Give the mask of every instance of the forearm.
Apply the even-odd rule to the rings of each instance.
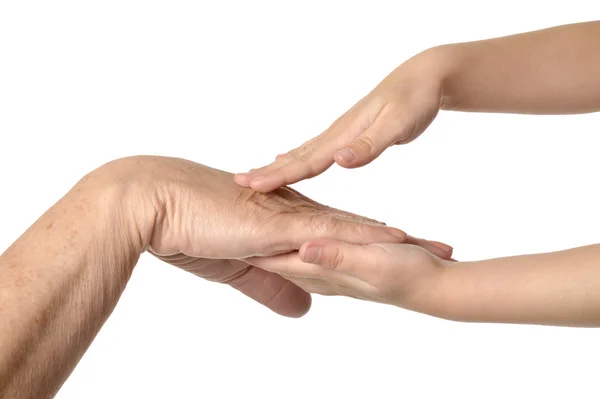
[[[600,21],[562,26],[494,39],[441,46],[427,51],[436,54],[435,59],[439,64],[441,84],[441,108],[450,110],[542,114],[564,114],[600,111]]]
[[[600,327],[600,244],[552,253],[502,258],[476,262],[460,262],[444,268],[432,296],[428,313],[445,318],[462,321],[514,323]]]
[[[126,194],[123,188],[93,173],[78,184],[62,199],[29,228],[0,258],[0,398],[52,398],[79,360],[113,309],[129,278],[142,249],[142,237],[131,234],[132,228],[123,216],[123,200]]]

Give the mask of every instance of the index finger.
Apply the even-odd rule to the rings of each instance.
[[[260,192],[268,192],[288,184],[292,184],[302,180],[314,177],[322,173],[333,165],[334,161],[333,157],[334,147],[331,148],[327,143],[327,137],[323,138],[319,137],[286,154],[280,155],[274,162],[261,168],[253,170],[247,173],[237,174],[234,177],[235,182],[241,186],[248,187]]]
[[[285,185],[292,184],[305,179],[314,177],[322,173],[334,164],[334,153],[338,150],[351,142],[368,127],[360,116],[360,108],[361,100],[335,121],[332,125],[319,135],[306,142],[299,147],[287,153],[277,156],[276,160],[270,164],[246,173],[235,174],[234,180],[241,186],[248,187],[260,192],[268,192]]]

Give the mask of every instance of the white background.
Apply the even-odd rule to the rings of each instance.
[[[481,39],[599,17],[600,3],[588,1],[549,2],[387,1],[324,2],[208,1],[2,1],[0,5],[0,176],[2,181],[0,247],[4,249],[84,174],[113,158],[136,154],[156,154],[182,157],[230,171],[242,171],[261,165],[322,131],[407,57],[436,44]],[[144,255],[115,311],[57,398],[308,398],[428,398],[439,397],[464,398],[599,397],[597,378],[600,341],[599,330],[457,323],[436,319],[395,308],[343,298],[316,297],[310,314],[299,320],[280,318],[226,286],[208,283]],[[469,260],[561,249],[598,242],[600,235],[598,172],[600,168],[600,114],[550,117],[442,113],[426,134],[410,145],[391,149],[372,165],[352,172],[335,167],[321,177],[296,185],[301,191],[322,202],[386,221],[411,233],[453,244],[457,259]]]

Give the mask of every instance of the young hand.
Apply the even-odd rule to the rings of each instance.
[[[597,38],[600,34],[600,21],[592,21],[485,40],[437,46],[418,54],[401,65],[389,75],[372,91],[331,125],[325,132],[286,154],[278,156],[274,162],[266,166],[234,177],[238,184],[264,192],[321,174],[335,162],[346,168],[360,167],[372,161],[391,145],[408,143],[420,135],[436,117],[439,109],[462,111],[537,114],[566,114],[595,112],[600,110],[600,55]]]
[[[326,170],[335,162],[345,168],[354,168],[366,165],[376,158],[391,145],[409,143],[420,135],[430,124],[436,116],[440,107],[443,70],[445,59],[437,51],[431,50],[417,55],[401,65],[381,82],[378,86],[343,115],[321,134],[288,153],[278,156],[274,162],[264,167],[245,173],[236,175],[235,180],[239,185],[263,192],[267,192],[282,186],[319,175]]]
[[[405,244],[379,244],[357,245],[331,239],[319,239],[308,242],[297,252],[266,258],[251,258],[247,262],[264,269],[283,276],[308,292],[326,295],[342,295],[372,301],[390,304],[417,311],[426,311],[432,292],[445,266],[453,262],[439,258],[423,248],[423,240],[410,237]]]

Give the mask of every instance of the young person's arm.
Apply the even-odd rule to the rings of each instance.
[[[261,259],[250,259],[251,263],[288,278],[307,292],[344,295],[393,305],[438,317],[459,321],[513,323],[600,327],[600,244],[552,253],[511,257],[472,262],[454,262],[440,259],[418,246],[406,244],[386,244],[356,245],[329,239],[310,240],[296,253]]]
[[[417,138],[433,121],[440,110],[542,114],[562,114],[600,111],[600,22],[587,22],[481,41],[444,45],[429,49],[411,58],[397,68],[376,87],[321,134],[262,168],[236,175],[237,184],[263,192],[319,175],[335,162],[346,168],[360,167],[371,162],[391,145],[408,143]]]

